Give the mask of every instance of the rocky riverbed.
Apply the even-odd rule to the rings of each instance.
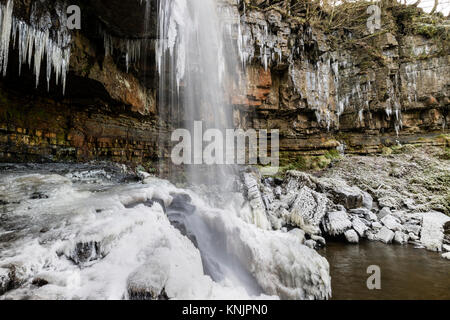
[[[288,171],[283,177],[262,177],[257,169],[245,169],[236,178],[235,191],[219,192],[212,188],[177,186],[139,170],[133,171],[124,166],[107,164],[54,164],[0,165],[0,299],[324,299],[332,298],[336,283],[337,298],[348,298],[340,285],[341,277],[351,277],[355,270],[354,282],[363,278],[355,271],[357,257],[344,249],[339,256],[356,262],[345,266],[333,254],[337,241],[343,246],[365,250],[368,241],[373,241],[370,251],[382,266],[385,261],[390,268],[384,271],[395,275],[395,254],[382,255],[388,244],[394,243],[399,252],[416,247],[438,252],[432,253],[436,270],[425,283],[438,280],[448,263],[450,218],[446,214],[449,184],[435,182],[449,179],[449,162],[446,149],[406,147],[392,150],[384,155],[367,157],[343,156],[333,162],[331,167],[321,172]],[[410,191],[407,186],[426,177],[433,177]],[[408,251],[408,259],[414,259],[414,251]],[[420,259],[425,264],[428,256],[421,254]]]
[[[410,244],[433,251],[446,252],[450,250],[450,219],[449,215],[450,192],[450,171],[448,149],[430,147],[398,146],[394,148],[386,148],[384,156],[342,156],[332,162],[331,167],[320,172],[305,172],[290,170],[281,178],[261,178],[255,170],[243,173],[248,196],[254,210],[254,221],[262,227],[291,230],[296,233],[303,239],[305,244],[313,248],[324,246],[327,238],[341,239],[351,243],[357,243],[362,239],[400,244]],[[449,258],[449,253],[443,253],[442,258]]]

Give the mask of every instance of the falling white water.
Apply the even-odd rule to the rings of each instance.
[[[159,108],[162,120],[175,126],[191,130],[191,136],[195,138],[192,129],[195,121],[201,121],[203,125],[203,130],[212,129],[224,130],[232,127],[232,107],[225,93],[239,77],[240,65],[236,41],[232,37],[232,28],[239,25],[239,15],[236,7],[230,7],[218,0],[171,0],[159,2],[157,56],[157,62],[160,80]],[[191,182],[207,183],[212,182],[219,184],[223,183],[224,173],[227,169],[222,166],[205,166],[191,165],[188,170],[189,178]],[[197,158],[192,160],[198,165],[201,160]],[[230,10],[235,13],[230,15]]]
[[[66,24],[67,21],[65,7],[60,1],[54,4],[55,11],[58,16],[59,26],[57,30],[52,29],[52,19],[49,12],[37,14],[38,10],[39,2],[34,2],[30,17],[30,24],[13,16],[14,0],[8,0],[7,5],[0,5],[0,70],[5,77],[8,66],[8,60],[11,38],[13,42],[13,47],[17,48],[19,52],[19,74],[21,73],[22,65],[26,63],[32,68],[36,78],[36,88],[39,84],[42,62],[46,58],[46,72],[47,88],[49,91],[51,77],[54,72],[55,76],[55,81],[57,85],[61,82],[64,94],[66,86],[66,79],[69,67],[71,36]]]

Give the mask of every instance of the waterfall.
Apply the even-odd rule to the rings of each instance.
[[[199,134],[194,136],[194,122],[201,122],[203,126],[203,132],[208,129],[217,129],[223,131],[232,127],[232,108],[225,93],[227,86],[239,77],[239,63],[237,46],[231,38],[230,26],[233,22],[227,13],[226,6],[217,0],[171,0],[169,1],[159,1],[157,56],[157,63],[159,74],[159,113],[164,123],[189,130],[193,139],[197,142],[203,138]],[[201,165],[202,160],[195,156],[193,160],[194,165],[189,165],[187,169],[187,175],[189,182],[210,184],[211,183],[222,184],[226,169],[222,166],[206,166]]]

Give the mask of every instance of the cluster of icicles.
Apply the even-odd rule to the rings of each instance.
[[[36,10],[37,2],[33,5],[30,21],[30,24],[13,16],[14,0],[10,0],[4,5],[0,4],[0,70],[5,77],[7,71],[10,42],[12,40],[14,48],[17,48],[19,52],[19,75],[23,64],[27,63],[33,69],[36,79],[36,88],[39,84],[42,61],[46,58],[46,77],[48,91],[50,87],[50,80],[53,72],[55,75],[56,84],[62,83],[63,93],[65,92],[66,80],[70,58],[70,49],[71,35],[65,23],[67,21],[65,11],[62,5],[56,1],[55,5],[55,9],[59,17],[60,25],[59,30],[51,32],[52,22],[50,13],[47,13],[38,18]]]
[[[103,30],[99,30],[103,36],[104,42],[105,56],[112,56],[115,50],[125,53],[126,67],[127,72],[129,72],[129,68],[131,64],[136,62],[140,60],[141,56],[141,51],[143,40],[137,39],[123,39],[115,37]]]

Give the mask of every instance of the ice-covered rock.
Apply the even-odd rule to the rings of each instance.
[[[418,236],[413,233],[409,233],[408,236],[411,241],[418,241],[420,238]]]
[[[403,226],[401,225],[399,220],[392,215],[387,215],[381,219],[381,222],[389,229],[393,231],[403,231]]]
[[[162,300],[167,299],[165,291],[165,286],[169,276],[170,265],[163,259],[158,259],[157,252],[153,259],[140,267],[129,276],[127,280],[127,291],[129,299],[134,300]]]
[[[324,191],[330,194],[334,202],[343,205],[347,209],[353,209],[362,207],[363,203],[363,194],[362,190],[355,186],[348,186],[346,182],[342,180],[324,178],[319,181],[319,188]]]
[[[394,238],[395,235],[394,232],[389,229],[385,227],[382,227],[375,236],[375,239],[382,242],[387,243],[385,244],[391,243]]]
[[[0,268],[0,296],[6,292],[8,288],[9,278],[9,269],[4,268]]]
[[[372,229],[377,230],[381,229],[383,226],[381,223],[377,222],[373,222],[372,225]]]
[[[346,231],[352,227],[352,223],[349,218],[347,212],[343,211],[332,211],[334,212],[329,212],[325,218],[324,225],[325,232],[332,236],[337,236],[342,234]]]
[[[450,260],[450,252],[446,252],[448,253],[445,253],[441,255],[442,257],[443,258],[449,260]]]
[[[400,244],[406,244],[408,242],[409,238],[410,237],[406,234],[400,231],[396,231],[394,237],[394,242]]]
[[[363,237],[365,233],[369,228],[364,224],[360,218],[356,217],[355,216],[352,220],[352,225],[353,229],[357,232],[360,237]]]
[[[315,241],[322,246],[325,246],[326,245],[326,241],[325,238],[322,237],[317,235],[311,235],[311,239]]]
[[[350,243],[359,243],[359,239],[358,235],[355,230],[351,229],[349,230],[348,230],[344,233],[346,240]]]
[[[308,248],[312,249],[316,249],[317,247],[317,242],[311,239],[310,239],[306,241],[305,240],[305,244]]]
[[[416,224],[406,223],[408,224],[402,225],[404,226],[404,230],[409,233],[413,233],[414,235],[419,236],[421,230],[421,226]]]
[[[364,207],[369,210],[372,210],[373,204],[373,200],[372,196],[368,193],[366,192],[362,192],[363,200],[362,198],[362,203],[363,207]]]
[[[378,217],[380,220],[384,218],[384,217],[392,214],[390,208],[388,207],[383,207],[378,213]]]
[[[365,218],[366,219],[369,221],[376,222],[378,221],[378,218],[376,214],[370,211],[366,213]]]
[[[369,231],[368,231],[366,233],[366,237],[369,241],[373,241],[377,240],[375,238],[375,234],[373,232]]]
[[[289,233],[293,234],[295,236],[299,239],[301,243],[304,243],[305,241],[305,232],[302,230],[298,228],[295,228],[289,231]]]
[[[267,218],[266,209],[260,189],[257,177],[251,173],[243,173],[243,180],[248,200],[252,209],[252,222],[259,227],[267,230],[271,229],[271,224]]]
[[[439,212],[433,211],[431,212],[423,213],[423,220],[422,224],[421,237],[420,241],[428,250],[435,251],[442,251],[442,247],[444,238],[444,224],[450,221],[450,217],[447,216]]]
[[[319,226],[324,216],[325,216],[328,204],[328,200],[326,196],[316,192],[305,186],[299,192],[292,206],[290,213],[290,218],[291,224],[299,227],[309,234],[320,234],[320,228]]]

